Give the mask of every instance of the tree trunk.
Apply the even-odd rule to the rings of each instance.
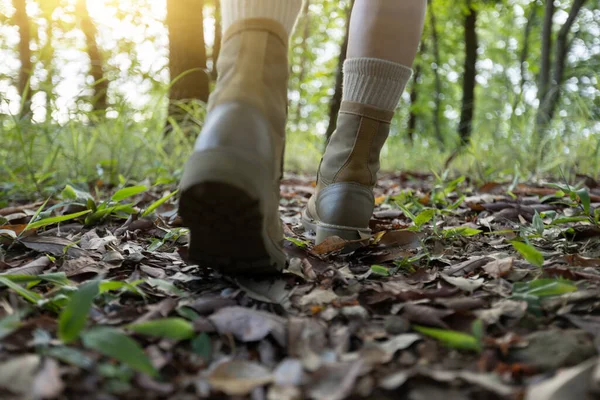
[[[418,100],[419,99],[418,84],[422,71],[422,65],[423,61],[419,59],[419,61],[415,66],[414,72],[413,81],[410,93],[410,109],[408,121],[407,126],[408,136],[411,143],[414,143],[416,132],[417,123],[418,117],[414,110],[414,107]],[[426,43],[424,40],[421,45],[420,52],[422,54],[426,52]]]
[[[441,112],[442,106],[441,102],[442,84],[439,69],[441,62],[439,47],[439,38],[437,28],[437,21],[433,6],[433,0],[429,0],[429,7],[428,7],[430,19],[433,53],[436,66],[433,70],[435,83],[434,100],[434,108],[433,121],[436,137],[440,144],[444,145],[444,140],[441,129],[442,116]]]
[[[90,73],[94,80],[94,91],[95,93],[93,103],[94,111],[102,111],[106,110],[107,104],[107,95],[109,84],[108,80],[104,77],[103,62],[103,58],[96,41],[97,35],[97,30],[89,14],[85,0],[77,0],[76,7],[77,14],[81,19],[81,28],[86,38],[87,52],[90,59]]]
[[[211,73],[212,79],[216,81],[218,76],[217,66],[218,58],[220,54],[221,45],[222,37],[222,20],[221,11],[220,0],[214,0],[215,12],[214,16],[215,20],[214,31],[214,42],[212,52],[212,69]]]
[[[30,46],[31,36],[29,21],[26,11],[26,0],[13,0],[13,4],[15,11],[14,19],[19,29],[19,35],[20,39],[19,46],[19,55],[21,64],[19,72],[18,89],[19,93],[22,97],[22,107],[20,111],[19,117],[31,116],[31,100],[32,94],[30,86],[30,81],[33,71]]]
[[[511,128],[512,130],[516,109],[521,101],[524,91],[524,87],[526,80],[526,64],[529,53],[529,43],[532,29],[535,25],[538,4],[536,2],[532,2],[531,8],[525,28],[523,39],[522,47],[519,58],[520,74],[519,90],[512,106],[510,122],[511,120]]]
[[[169,46],[170,54],[169,63],[171,79],[170,101],[194,99],[207,102],[209,95],[208,77],[206,71],[206,54],[203,27],[203,10],[204,0],[167,0],[167,23],[170,42]]]
[[[300,50],[301,58],[299,63],[300,71],[298,77],[298,86],[299,98],[296,107],[295,112],[291,114],[289,120],[293,121],[297,127],[302,117],[302,103],[304,96],[302,88],[302,84],[305,78],[308,66],[306,61],[308,50],[308,39],[310,35],[310,17],[309,10],[310,0],[304,0],[303,9],[301,13],[300,19],[302,22],[303,27],[302,36],[302,41],[300,45]]]
[[[45,109],[46,114],[45,119],[46,122],[51,122],[52,118],[53,80],[54,72],[53,61],[55,53],[53,43],[53,33],[55,25],[52,16],[58,5],[58,3],[45,1],[41,1],[40,6],[44,17],[46,21],[46,27],[45,32],[46,40],[40,54],[40,60],[46,72],[46,76],[41,89],[45,91],[46,97],[46,102]]]
[[[473,6],[471,0],[467,0],[468,13],[465,17],[464,25],[465,57],[463,84],[463,97],[461,114],[458,131],[462,147],[470,141],[472,131],[472,124],[474,112],[474,108],[476,77],[476,68],[478,41],[476,29],[477,17],[477,13]]]
[[[354,0],[350,0],[346,13],[346,29],[343,41],[341,45],[336,75],[335,88],[334,94],[330,102],[329,122],[326,134],[327,141],[331,137],[337,126],[337,119],[342,100],[343,82],[343,66],[347,56],[348,43],[349,37],[350,22],[352,10],[354,4]]]
[[[586,0],[574,0],[573,4],[566,21],[561,28],[556,39],[556,47],[553,66],[552,80],[546,94],[547,98],[543,103],[545,107],[541,109],[543,123],[547,124],[553,119],[560,97],[561,87],[564,80],[564,74],[568,53],[572,43],[569,39],[569,34],[575,21],[581,10]]]
[[[544,19],[542,33],[542,49],[540,71],[538,87],[539,110],[545,108],[544,104],[547,98],[550,83],[551,67],[552,37],[553,18],[555,9],[554,4],[554,0],[545,0],[545,4]],[[536,120],[536,125],[539,127],[547,122],[543,112],[538,111],[538,114]]]

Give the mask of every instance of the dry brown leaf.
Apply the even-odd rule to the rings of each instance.
[[[313,253],[320,255],[322,255],[338,251],[343,249],[347,241],[339,237],[335,236],[331,236],[326,239],[322,242],[312,248]]]
[[[592,267],[600,267],[600,258],[590,258],[584,257],[578,254],[571,254],[563,256],[566,262],[573,266]]]
[[[286,320],[276,315],[247,308],[234,306],[236,307],[224,307],[209,317],[210,320],[221,334],[231,333],[239,340],[243,342],[249,342],[261,340],[270,334],[275,338],[280,345],[285,346],[287,341],[286,328],[285,324]]]
[[[47,256],[42,256],[22,266],[6,270],[1,274],[12,275],[28,275],[32,276],[41,274],[51,263],[51,261]]]
[[[344,363],[334,363],[323,366],[314,374],[316,379],[309,388],[310,397],[316,400],[340,400],[346,398],[351,392],[362,368],[363,368],[361,360],[356,362]]]
[[[215,389],[231,396],[242,396],[250,394],[255,388],[263,386],[273,381],[273,375],[269,370],[260,364],[248,361],[238,360],[232,360],[223,362],[216,366],[210,373],[208,377],[209,384]]]
[[[80,257],[88,255],[86,251],[80,248],[73,242],[64,238],[53,236],[38,236],[36,235],[23,238],[19,240],[28,248],[43,253],[48,253],[58,257],[62,256],[66,253],[69,257]]]
[[[35,379],[41,360],[40,356],[33,354],[26,354],[12,358],[4,362],[0,363],[0,388],[11,392],[17,394],[23,395],[31,393],[33,383]],[[4,391],[1,389],[0,393]]]
[[[505,258],[501,259],[495,260],[489,263],[482,267],[486,272],[489,275],[497,279],[498,278],[503,277],[509,274],[513,267],[513,258]]]
[[[409,248],[415,248],[419,247],[419,236],[416,232],[404,230],[399,230],[397,231],[389,231],[384,234],[381,238],[378,243],[383,246],[388,247],[398,246],[406,249]]]
[[[429,326],[433,326],[441,328],[448,329],[448,325],[441,320],[450,315],[454,314],[454,310],[442,310],[427,306],[410,304],[406,304],[403,308],[403,316],[412,322]]]
[[[298,303],[300,306],[315,305],[321,305],[328,304],[332,302],[339,297],[330,289],[326,289],[316,288],[309,293],[301,297]]]
[[[485,282],[484,278],[472,279],[461,277],[454,277],[448,276],[444,274],[440,274],[441,278],[452,285],[455,286],[464,291],[471,293],[480,288]]]
[[[59,270],[60,272],[64,272],[67,277],[72,277],[80,275],[93,273],[94,274],[99,274],[105,272],[109,270],[108,265],[99,262],[88,256],[83,256],[78,258],[73,259],[65,260]]]
[[[54,399],[59,397],[62,393],[65,387],[65,386],[61,378],[60,367],[57,361],[51,358],[46,358],[43,363],[41,368],[35,377],[32,387],[32,397],[36,399]]]

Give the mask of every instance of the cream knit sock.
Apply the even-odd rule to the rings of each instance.
[[[242,19],[259,18],[266,18],[275,20],[282,24],[289,35],[291,33],[302,5],[302,0],[221,0],[223,29],[224,33],[235,21]]]
[[[342,101],[353,102],[373,106],[385,110],[392,111],[397,107],[398,103],[408,81],[412,75],[412,71],[409,67],[389,61],[375,58],[353,58],[345,61],[343,72],[343,90]]]

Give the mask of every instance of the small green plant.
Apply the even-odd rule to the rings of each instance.
[[[461,350],[466,350],[478,352],[481,352],[483,345],[482,341],[484,336],[483,325],[480,320],[476,320],[472,326],[472,334],[463,333],[458,331],[420,326],[414,326],[413,329],[418,332],[438,340],[444,345],[450,348]]]

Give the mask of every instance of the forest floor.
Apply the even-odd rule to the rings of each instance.
[[[0,211],[0,399],[184,399],[209,398],[294,399],[512,399],[549,400],[598,398],[600,383],[600,184],[582,175],[576,185],[522,184],[515,182],[491,182],[477,188],[464,178],[449,181],[426,174],[385,175],[376,190],[377,209],[371,222],[374,234],[371,240],[348,242],[333,238],[316,247],[299,223],[299,215],[315,187],[311,178],[289,175],[282,184],[281,214],[285,227],[289,269],[280,275],[264,279],[230,278],[185,261],[187,234],[176,214],[176,201],[165,188],[138,187],[87,193],[66,187],[61,200],[13,205]]]

